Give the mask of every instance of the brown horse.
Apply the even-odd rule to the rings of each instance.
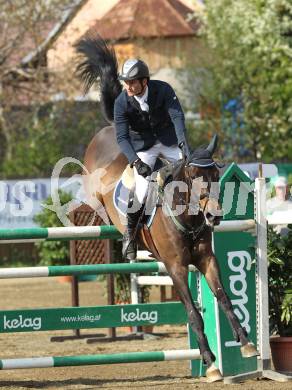
[[[238,318],[234,314],[230,300],[226,294],[220,279],[220,274],[217,261],[212,249],[212,230],[214,225],[218,224],[220,219],[214,211],[220,208],[216,199],[211,196],[211,183],[218,182],[219,178],[219,171],[212,157],[215,150],[217,141],[216,136],[206,148],[195,150],[187,161],[180,160],[174,167],[172,174],[172,180],[186,184],[184,193],[175,188],[170,204],[162,194],[162,203],[167,204],[169,213],[164,213],[162,206],[158,206],[151,225],[148,230],[145,226],[139,230],[137,238],[140,245],[152,252],[164,263],[183,304],[186,309],[190,326],[196,334],[202,358],[207,366],[206,374],[209,381],[222,380],[222,375],[213,363],[215,358],[209,346],[204,330],[203,320],[192,299],[188,284],[188,266],[192,264],[204,275],[211,289],[228,319],[235,337],[242,345],[241,350],[243,357],[250,357],[258,355],[255,347],[248,339],[245,329],[240,325]],[[87,186],[89,197],[96,196],[100,204],[104,206],[113,224],[123,233],[124,227],[113,203],[113,193],[115,185],[120,178],[127,164],[126,158],[120,152],[115,136],[115,130],[113,125],[100,130],[88,146],[84,160],[87,171],[91,173]],[[83,61],[79,66],[79,71],[88,88],[99,75],[101,82],[102,102],[107,113],[112,112],[114,97],[118,90],[117,71],[117,64],[114,52],[107,47],[100,37],[88,37],[79,42],[77,48],[79,53],[83,55]],[[206,188],[202,188],[197,196],[198,202],[198,212],[193,212],[192,203],[192,186],[195,180],[200,178],[207,184]],[[183,205],[185,210],[178,216],[174,216],[174,211],[177,205]],[[94,173],[101,169],[104,173],[96,189],[97,179]],[[198,158],[208,156],[208,164],[198,164]],[[109,96],[112,90],[116,91],[110,99]]]

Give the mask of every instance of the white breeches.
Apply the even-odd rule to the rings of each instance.
[[[137,154],[142,161],[147,164],[153,169],[158,156],[161,155],[170,162],[175,162],[182,158],[181,149],[177,145],[171,146],[165,146],[159,142],[146,151],[137,152]],[[134,172],[136,187],[136,195],[139,202],[141,205],[144,201],[148,190],[150,177],[145,178],[138,174],[135,167]]]

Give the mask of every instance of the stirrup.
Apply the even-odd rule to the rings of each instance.
[[[123,246],[122,255],[125,260],[135,260],[137,256],[137,245],[135,241],[131,240],[130,242],[126,243],[125,244],[125,248],[123,244]]]
[[[133,238],[132,240],[131,237],[131,233],[130,235],[128,230],[127,230],[124,235],[123,240],[122,255],[124,259],[129,260],[135,260],[137,255],[137,245]]]

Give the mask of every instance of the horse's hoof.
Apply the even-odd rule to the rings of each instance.
[[[241,347],[241,353],[243,358],[248,358],[256,356],[259,356],[259,353],[256,348],[252,342],[248,342],[247,344]]]
[[[215,365],[213,362],[212,365],[206,370],[206,374],[207,382],[210,383],[218,381],[222,381],[223,379],[223,377],[220,371]]]

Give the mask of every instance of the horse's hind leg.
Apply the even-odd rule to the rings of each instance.
[[[188,286],[188,267],[180,264],[171,265],[170,267],[166,264],[168,272],[172,279],[176,290],[179,295],[181,300],[185,307],[188,316],[189,324],[196,335],[199,346],[200,352],[203,360],[207,365],[206,377],[207,377],[209,382],[217,381],[222,379],[221,373],[213,363],[215,361],[215,357],[211,351],[208,342],[206,335],[204,333],[204,324],[201,316],[199,312],[195,306]]]
[[[259,355],[259,354],[254,345],[248,339],[246,330],[241,325],[238,319],[233,310],[231,302],[225,291],[220,278],[220,273],[216,258],[213,254],[212,255],[206,256],[206,255],[201,257],[199,263],[196,264],[199,269],[204,275],[209,286],[216,298],[219,304],[223,310],[229,321],[234,335],[237,341],[242,344],[241,351],[243,357],[250,357]]]

